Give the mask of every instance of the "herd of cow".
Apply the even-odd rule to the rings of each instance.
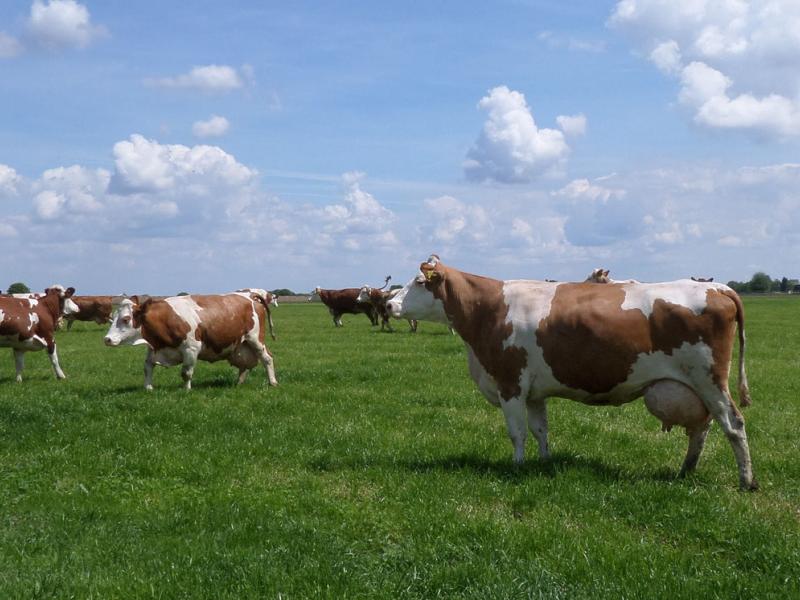
[[[740,488],[752,490],[759,488],[753,474],[744,421],[729,392],[728,379],[738,329],[738,395],[742,407],[751,404],[745,369],[745,338],[743,306],[737,294],[725,285],[695,278],[661,283],[611,280],[608,270],[596,269],[585,282],[500,280],[469,274],[443,264],[434,254],[419,266],[418,275],[402,288],[386,291],[369,287],[332,290],[316,288],[309,300],[318,298],[328,307],[337,328],[343,314],[366,313],[372,324],[391,328],[390,318],[407,319],[415,331],[417,320],[445,323],[465,342],[470,375],[489,402],[503,410],[516,464],[523,461],[528,430],[536,438],[541,459],[549,456],[546,402],[551,397],[569,398],[589,405],[621,405],[640,397],[668,431],[674,424],[684,427],[690,443],[679,475],[694,471],[713,420],[717,422],[731,444],[738,467]],[[271,385],[276,385],[272,355],[264,342],[267,328],[272,332],[270,308],[277,300],[263,289],[248,289],[221,295],[190,295],[170,297],[75,297],[73,288],[53,286],[40,295],[0,295],[0,346],[14,349],[18,382],[21,378],[24,352],[47,348],[57,378],[65,377],[58,363],[54,334],[60,319],[111,322],[104,340],[106,345],[146,344],[145,387],[151,390],[153,366],[181,365],[185,388],[189,389],[196,360],[226,360],[239,369],[239,383],[261,362]]]

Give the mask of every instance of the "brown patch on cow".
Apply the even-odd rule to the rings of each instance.
[[[134,308],[133,315],[133,327],[141,326],[142,336],[155,352],[165,348],[176,348],[185,340],[190,330],[190,325],[177,315],[171,306],[164,300],[155,300],[149,299]]]
[[[425,286],[437,298],[442,301],[446,313],[454,328],[473,351],[482,366],[496,381],[500,396],[506,401],[521,394],[520,382],[521,374],[527,362],[527,350],[515,346],[504,348],[503,343],[513,332],[513,324],[505,322],[509,308],[504,299],[502,281],[461,272],[447,267],[439,262],[434,267],[424,262],[420,267],[427,280]]]
[[[638,309],[622,310],[625,294],[623,286],[612,284],[601,286],[581,283],[559,285],[553,298],[549,315],[540,321],[537,333],[537,342],[556,379],[567,386],[594,394],[605,394],[627,379],[639,355],[661,351],[670,356],[685,343],[694,344],[702,341],[710,346],[713,358],[712,373],[714,383],[726,390],[737,306],[724,294],[711,288],[707,292],[705,309],[698,315],[688,308],[659,299],[654,302],[651,315],[647,317]]]
[[[200,322],[195,333],[196,338],[215,353],[220,354],[226,349],[241,343],[243,334],[254,327],[252,307],[254,303],[250,299],[234,294],[220,296],[216,295],[192,295],[191,297],[201,309],[200,314]],[[259,339],[263,342],[263,334]]]
[[[71,321],[75,320],[88,322],[93,321],[99,324],[108,323],[111,317],[113,310],[113,296],[72,296],[72,301],[79,307],[79,312],[66,317],[67,320]]]

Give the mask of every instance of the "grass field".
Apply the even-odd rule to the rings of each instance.
[[[442,597],[503,598],[800,598],[800,382],[800,298],[747,298],[748,370],[754,403],[745,413],[759,493],[740,493],[733,452],[715,425],[695,476],[674,480],[686,449],[686,436],[677,428],[667,435],[639,401],[620,408],[594,408],[556,399],[549,406],[553,459],[541,464],[529,439],[527,465],[515,470],[501,412],[485,403],[468,376],[463,344],[443,327],[422,322],[419,334],[376,332],[364,316],[344,316],[345,328],[335,329],[321,305],[286,305],[274,311],[278,338],[273,344],[279,388],[267,388],[263,370],[254,371],[243,387],[233,387],[236,371],[224,363],[198,363],[192,392],[182,391],[179,368],[156,370],[154,393],[143,392],[143,348],[106,349],[102,344],[103,327],[81,323],[57,336],[61,363],[69,379],[57,383],[44,353],[28,354],[23,384],[14,384],[11,351],[0,354],[0,598],[295,598]]]

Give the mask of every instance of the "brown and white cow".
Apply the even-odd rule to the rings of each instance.
[[[70,315],[78,309],[71,299],[75,290],[71,287],[65,290],[63,286],[55,285],[47,289],[43,295],[25,295],[30,297],[0,296],[0,347],[9,347],[13,349],[16,371],[16,381],[21,383],[24,364],[24,352],[35,351],[46,348],[57,380],[66,377],[59,363],[54,335],[58,323],[63,315]]]
[[[527,432],[526,423],[538,442],[540,457],[548,457],[546,399],[554,395],[593,405],[621,405],[643,395],[648,408],[668,427],[674,424],[685,426],[690,443],[680,475],[695,469],[713,416],[731,443],[738,464],[740,487],[756,490],[744,422],[728,391],[728,378],[737,325],[739,332],[739,398],[743,407],[750,404],[744,361],[745,340],[743,307],[737,294],[725,285],[684,280],[652,284],[626,283],[553,283],[523,280],[502,281],[461,272],[432,257],[420,266],[420,274],[387,304],[392,316],[451,323],[466,343],[470,374],[487,400],[503,409],[517,464],[523,461]]]
[[[308,299],[309,303],[318,297],[328,308],[336,327],[343,327],[341,319],[343,314],[366,314],[373,326],[378,325],[378,319],[377,314],[371,303],[367,302],[359,302],[358,298],[360,292],[360,288],[348,288],[336,290],[332,289],[323,289],[317,286]]]
[[[106,324],[110,321],[113,310],[113,296],[73,296],[72,299],[78,308],[78,312],[65,316],[67,323],[67,331],[71,330],[74,321],[94,322],[98,324]]]
[[[266,326],[266,304],[258,295],[247,293],[231,293],[222,295],[185,295],[156,300],[149,298],[141,302],[126,297],[120,301],[104,341],[109,346],[145,344],[149,347],[145,362],[145,389],[152,390],[152,376],[154,365],[167,366],[182,365],[181,374],[187,390],[191,388],[191,382],[197,359],[212,362],[225,359],[239,370],[238,384],[244,381],[249,370],[261,362],[266,372],[269,384],[277,385],[272,356],[264,342]]]
[[[276,340],[276,336],[274,332],[274,324],[272,319],[270,306],[277,308],[278,306],[278,296],[262,288],[243,288],[235,291],[238,292],[244,292],[256,296],[265,306],[270,335],[273,340]]]
[[[607,269],[599,268],[595,268],[589,276],[583,282],[599,283],[603,284],[608,283],[642,283],[634,279],[618,280],[612,279],[610,276],[610,271]],[[545,280],[551,282],[554,280]]]

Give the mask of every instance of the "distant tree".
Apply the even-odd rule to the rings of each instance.
[[[9,294],[26,293],[30,293],[29,287],[25,284],[21,282],[16,282],[11,284],[8,288],[7,293]]]
[[[285,288],[277,288],[279,289],[271,290],[271,293],[277,296],[292,296],[296,295],[292,290]]]
[[[399,289],[403,289],[401,288],[405,286],[399,285],[391,285],[390,287],[390,291],[392,290]]]
[[[180,292],[176,295],[181,296],[187,296],[190,294],[186,292]]]
[[[743,293],[748,291],[748,283],[742,282],[732,280],[727,282],[728,287],[729,287],[738,293]]]
[[[752,277],[748,285],[749,291],[754,292],[763,293],[771,291],[772,285],[772,281],[769,275],[763,272],[757,272]]]
[[[785,293],[786,292],[790,289],[789,285],[789,281],[787,277],[784,276],[781,280],[780,283],[780,291]]]

